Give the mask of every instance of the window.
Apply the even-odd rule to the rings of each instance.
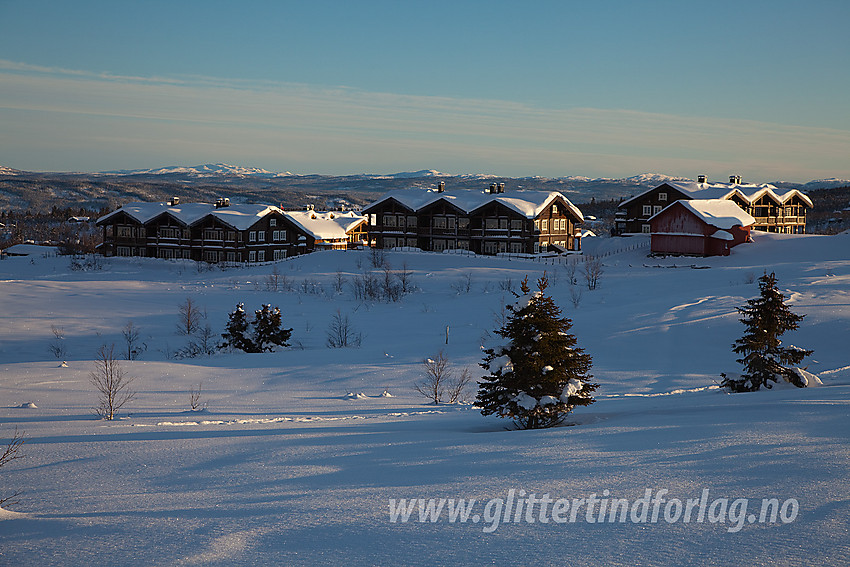
[[[226,236],[227,241],[232,242],[236,241],[236,232],[234,231],[227,231]]]
[[[642,227],[642,233],[651,233],[651,226],[648,224],[643,224]]]
[[[458,240],[457,244],[457,248],[463,250],[469,250],[469,241],[467,240]]]
[[[275,218],[271,218],[269,222],[269,226],[272,227],[276,227],[277,225],[277,219]]]
[[[123,257],[127,257],[131,256],[131,251],[130,247],[122,246],[118,246],[116,252],[117,256]]]
[[[654,205],[653,208],[653,214],[656,214],[662,211],[662,206],[658,205]]]
[[[447,224],[447,228],[450,230],[454,230],[455,228],[456,221],[456,217],[451,216],[453,217],[448,217],[446,218]]]
[[[256,252],[254,251],[250,251],[249,254],[249,262],[255,262],[256,260]]]
[[[272,240],[276,242],[280,240],[280,238],[279,231],[275,230],[272,235]]]
[[[511,242],[510,245],[510,252],[513,253],[522,253],[523,251],[523,247],[522,243],[518,242]]]
[[[494,218],[488,218],[486,219],[485,220],[485,228],[489,230],[492,230],[497,229],[498,225],[498,219]]]
[[[383,225],[386,227],[396,227],[397,224],[395,215],[384,215],[383,218]]]
[[[264,250],[260,250],[259,252],[258,250],[258,261],[260,262],[264,262],[265,260],[265,252]]]
[[[534,223],[534,230],[538,232],[540,231],[540,220],[535,220]]]
[[[264,242],[266,238],[266,232],[264,231],[257,231],[257,240],[260,242]]]
[[[548,220],[541,220],[541,232],[545,233],[548,232]]]
[[[508,219],[504,218],[500,218],[499,221],[499,229],[502,230],[507,230],[508,228]]]
[[[251,242],[256,242],[257,237],[256,236],[256,231],[250,231],[248,235],[248,241]],[[250,260],[253,261],[255,260]]]
[[[642,215],[646,217],[650,216],[652,213],[652,206],[650,205],[643,205],[642,210]]]
[[[217,262],[218,260],[218,252],[216,251],[205,251],[204,254],[204,260],[208,262]]]
[[[539,242],[535,242],[533,245],[533,252],[536,254],[540,252],[540,246]]]
[[[274,253],[274,260],[276,261],[284,259],[286,256],[286,251],[284,250],[275,250]]]
[[[511,226],[510,227],[512,231],[521,231],[523,222],[520,220],[512,219],[510,224]]]
[[[665,192],[659,192],[658,195],[658,201],[662,202],[666,202],[668,198],[668,194]]]
[[[417,242],[416,238],[407,238],[406,241],[406,245],[409,247],[417,247]]]
[[[447,219],[444,217],[433,217],[432,224],[434,228],[439,229],[446,229],[447,225]]]
[[[484,241],[484,254],[496,254],[498,250],[498,243],[491,241]]]
[[[464,217],[460,217],[457,221],[457,225],[459,229],[468,229],[469,227],[469,219]]]
[[[236,260],[236,253],[229,250],[226,254],[226,258],[227,262],[235,262]]]
[[[417,217],[415,216],[408,216],[407,219],[407,227],[410,228],[416,228],[417,226]]]
[[[203,240],[221,240],[221,231],[216,230],[212,229],[205,229],[203,232]]]
[[[117,236],[120,237],[124,238],[128,238],[132,237],[132,228],[130,227],[120,226],[117,230]]]
[[[558,213],[557,205],[552,205],[551,210],[552,214],[555,215]]]

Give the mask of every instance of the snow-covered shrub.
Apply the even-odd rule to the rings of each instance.
[[[522,295],[517,295],[517,301],[507,306],[510,313],[507,323],[494,332],[507,342],[484,349],[485,359],[480,365],[490,373],[480,381],[477,403],[484,415],[495,415],[512,419],[519,428],[530,429],[550,427],[560,424],[575,407],[588,405],[594,401],[591,394],[599,386],[591,381],[592,375],[588,374],[592,362],[591,357],[578,347],[576,337],[568,332],[573,325],[569,319],[560,317],[561,311],[552,298],[544,294],[549,282],[544,275],[538,282],[538,291],[531,294],[526,277],[521,284]]]
[[[779,337],[788,331],[797,329],[804,316],[793,313],[785,303],[785,297],[778,289],[775,273],[770,273],[759,278],[760,297],[746,301],[748,306],[736,308],[743,316],[740,320],[746,327],[746,333],[733,344],[733,351],[743,357],[735,361],[744,366],[744,371],[738,379],[724,375],[721,384],[734,392],[755,391],[763,387],[770,389],[780,379],[800,387],[806,387],[809,381],[807,376],[791,365],[797,365],[814,351],[793,346],[783,347]]]

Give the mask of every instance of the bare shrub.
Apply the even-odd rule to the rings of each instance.
[[[370,258],[371,266],[375,269],[381,269],[388,265],[386,255],[383,249],[372,247],[374,248],[370,248]]]
[[[566,274],[567,276],[569,285],[574,286],[578,284],[578,280],[576,275],[577,269],[577,261],[573,259],[569,259],[565,265]]]
[[[402,298],[401,286],[397,284],[395,275],[388,265],[385,265],[383,269],[383,277],[381,283],[381,289],[383,297],[387,302],[396,302]]]
[[[179,334],[184,335],[192,335],[200,328],[202,320],[206,318],[206,313],[192,298],[187,297],[185,301],[179,305],[177,329]]]
[[[197,411],[202,408],[200,400],[202,383],[200,381],[196,390],[194,387],[190,390],[190,406],[192,411]],[[205,408],[206,403],[202,404]]]
[[[329,348],[360,348],[362,341],[362,334],[355,329],[350,319],[348,314],[343,315],[339,309],[333,317],[326,334],[327,336],[326,343]]]
[[[93,409],[97,415],[106,420],[113,420],[115,413],[122,407],[134,399],[136,394],[131,388],[134,378],[125,373],[116,359],[114,352],[114,344],[108,347],[104,345],[98,350],[94,371],[90,373],[90,381],[95,388],[98,395],[98,405]]]
[[[64,360],[67,356],[67,346],[65,342],[64,329],[51,325],[51,331],[54,336],[54,338],[48,346],[48,351],[59,360]]]
[[[146,344],[140,341],[140,330],[134,325],[132,321],[128,321],[124,328],[122,330],[122,335],[124,339],[126,348],[125,353],[125,360],[135,360],[146,350],[147,346]]]
[[[335,277],[333,281],[333,289],[336,294],[342,294],[346,283],[346,279],[342,271],[337,270]]]
[[[515,289],[515,286],[512,278],[505,278],[499,282],[498,287],[499,285],[499,290],[514,293]]]
[[[456,403],[463,395],[465,389],[471,380],[471,376],[468,367],[464,369],[459,377],[455,378],[454,371],[450,368],[448,359],[441,349],[435,359],[426,359],[423,363],[425,374],[422,380],[414,383],[414,389],[423,396],[430,399],[435,405],[443,402],[445,396],[448,395],[448,403]]]
[[[25,442],[24,434],[18,431],[16,426],[12,439],[6,445],[0,455],[0,468],[12,461],[18,459],[26,457],[19,450]],[[20,492],[16,492],[8,496],[0,496],[0,508],[7,504],[13,505],[19,503],[15,500],[20,494]]]
[[[400,270],[396,273],[401,289],[402,296],[412,293],[414,290],[414,286],[412,279],[413,272],[408,267],[407,263],[404,261]]]
[[[602,259],[597,256],[588,256],[585,260],[583,270],[588,290],[596,290],[600,277],[604,273]]]
[[[462,276],[456,281],[451,284],[452,289],[456,291],[459,294],[466,294],[471,292],[472,286],[472,273],[467,273]]]
[[[580,304],[582,298],[583,292],[582,288],[576,285],[571,285],[569,289],[570,289],[570,296],[572,304],[574,308],[578,308]]]

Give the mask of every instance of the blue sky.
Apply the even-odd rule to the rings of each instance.
[[[219,162],[297,173],[389,173],[430,168],[451,173],[488,173],[511,176],[623,176],[651,172],[722,179],[735,172],[752,181],[850,178],[850,3],[845,0],[699,2],[598,0],[594,2],[260,2],[0,1],[4,30],[0,37],[0,165],[36,171],[88,171]]]

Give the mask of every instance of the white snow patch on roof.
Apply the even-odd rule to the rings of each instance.
[[[348,238],[348,232],[366,220],[363,216],[350,211],[344,212],[320,212],[312,211],[287,211],[283,214],[303,230],[317,240],[342,240]]]
[[[755,223],[755,219],[733,202],[725,199],[695,199],[691,200],[679,200],[669,206],[649,219],[651,220],[678,203],[690,211],[709,225],[726,230],[730,229],[735,226],[749,226]]]

